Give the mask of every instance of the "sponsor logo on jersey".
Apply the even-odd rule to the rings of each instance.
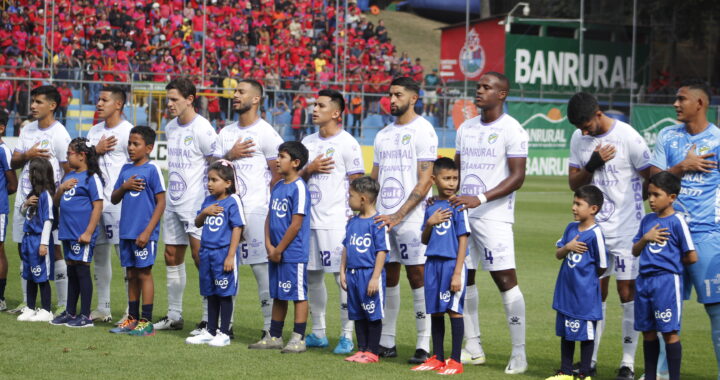
[[[135,249],[134,252],[135,257],[136,257],[141,260],[146,260],[149,254],[147,247],[146,247],[142,249]]]
[[[77,255],[79,254],[81,249],[81,245],[78,243],[74,243],[72,244],[71,245],[71,249],[74,254]]]
[[[227,278],[222,278],[224,279],[216,279],[214,280],[215,286],[220,288],[221,289],[227,289],[229,282]]]
[[[63,199],[66,201],[70,201],[75,194],[76,192],[76,188],[74,185],[72,188],[68,190],[63,193]]]
[[[565,327],[568,328],[574,333],[578,332],[578,331],[580,327],[580,321],[578,320],[571,320],[565,319]]]
[[[461,185],[460,192],[463,196],[464,195],[476,196],[486,191],[486,187],[482,180],[476,175],[471,174],[466,176],[463,180],[463,184]]]
[[[355,233],[353,233],[349,239],[349,244],[356,247],[357,252],[362,253],[367,252],[372,243],[372,238],[369,232],[361,236]]]
[[[315,206],[321,201],[322,197],[322,193],[319,187],[320,186],[318,186],[314,184],[310,184],[308,187],[309,192],[310,192],[311,203],[314,207]]]
[[[448,291],[442,292],[439,295],[439,299],[444,302],[449,302],[451,298],[451,293],[448,289]]]
[[[285,293],[289,293],[292,287],[292,284],[290,280],[289,280],[285,282],[283,282],[279,281],[278,285]]]
[[[271,209],[276,212],[275,213],[278,218],[284,218],[287,216],[288,210],[288,203],[287,199],[284,199],[280,200],[276,198],[272,200]]]
[[[208,227],[209,231],[213,232],[217,232],[223,226],[224,222],[224,218],[222,214],[214,216],[207,216],[205,220],[205,223]]]
[[[392,177],[390,177],[385,179],[382,185],[380,193],[380,198],[382,205],[386,208],[392,208],[397,206],[403,201],[404,197],[404,189],[400,181]]]
[[[36,277],[40,276],[42,272],[42,269],[40,265],[36,265],[38,266],[32,266],[31,269],[31,273]]]
[[[575,252],[571,252],[571,253],[567,255],[567,263],[570,268],[574,268],[576,265],[582,261],[583,255],[579,253]]]
[[[660,253],[667,244],[667,241],[663,241],[662,243],[659,243],[653,242],[647,245],[649,251],[654,254]]]
[[[370,301],[370,302],[361,304],[362,308],[369,313],[374,313],[376,306],[374,301]]]
[[[168,189],[171,200],[176,201],[180,199],[184,194],[187,189],[187,185],[185,181],[179,173],[175,172],[170,172],[168,179]]]
[[[434,226],[435,232],[440,236],[447,234],[452,223],[451,220],[447,220],[442,223],[438,224]]]
[[[658,310],[655,311],[655,318],[661,320],[665,323],[666,323],[670,322],[673,316],[672,310],[669,308],[662,312]]]

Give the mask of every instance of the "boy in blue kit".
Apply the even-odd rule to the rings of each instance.
[[[603,274],[607,266],[607,256],[601,228],[595,223],[595,216],[602,208],[603,194],[596,186],[586,185],[577,189],[574,193],[572,210],[575,221],[567,226],[562,237],[557,243],[556,259],[563,260],[557,279],[553,300],[553,309],[557,311],[556,324],[556,335],[561,337],[561,368],[555,375],[547,378],[547,380],[557,380],[590,379],[591,362],[594,346],[595,330],[597,321],[602,320],[602,302],[599,276]],[[581,342],[580,354],[581,358],[578,376],[573,377],[573,358],[576,340]]]
[[[308,314],[307,291],[307,263],[309,258],[310,220],[309,216],[311,200],[307,185],[298,173],[308,160],[308,151],[301,142],[294,141],[282,143],[278,148],[277,171],[282,179],[273,186],[269,206],[270,208],[265,227],[266,233],[265,243],[268,254],[269,264],[270,294],[273,299],[272,315],[270,333],[256,343],[249,345],[250,349],[282,349],[282,353],[298,353],[306,351],[304,336]],[[295,322],[291,340],[283,348],[282,332],[289,301],[295,301]]]
[[[344,247],[340,267],[340,282],[343,289],[347,291],[348,297],[347,303],[349,319],[354,321],[358,344],[358,352],[344,359],[347,361],[365,363],[377,362],[380,348],[380,340],[382,329],[382,320],[384,316],[385,272],[384,267],[390,245],[386,226],[379,228],[374,219],[378,215],[375,204],[380,188],[379,183],[368,176],[354,179],[350,185],[348,202],[351,209],[359,213],[348,221],[343,242]]]
[[[159,223],[165,207],[165,195],[166,191],[161,170],[155,163],[149,160],[149,155],[152,151],[156,135],[150,127],[138,126],[131,129],[128,144],[128,155],[132,162],[123,166],[115,183],[111,198],[113,205],[122,202],[119,226],[120,250],[120,264],[127,270],[128,284],[128,318],[119,326],[110,330],[111,333],[129,334],[135,336],[143,336],[154,335],[154,329],[151,323],[154,299],[154,282],[151,270],[156,258]],[[142,294],[142,314],[140,314],[140,298]]]
[[[680,379],[680,373],[682,350],[679,334],[681,319],[683,286],[681,278],[683,271],[683,264],[688,265],[695,263],[698,259],[689,228],[681,215],[675,212],[673,205],[681,189],[681,180],[669,172],[660,172],[649,178],[648,201],[653,213],[648,214],[642,219],[639,231],[635,237],[632,252],[635,257],[640,256],[639,275],[636,281],[635,306],[635,330],[643,332],[644,338],[645,380],[655,380],[660,348],[657,332],[661,332],[665,343],[669,375],[671,380]]]
[[[470,228],[466,212],[452,206],[449,201],[457,192],[459,180],[459,173],[454,161],[449,158],[440,158],[434,161],[432,178],[438,190],[438,195],[425,211],[421,240],[427,246],[424,276],[426,313],[431,315],[431,329],[434,355],[421,364],[412,368],[413,371],[434,371],[442,375],[452,375],[464,373],[460,359],[464,332],[463,311],[467,270],[464,265]],[[449,315],[451,324],[452,344],[451,358],[445,361],[444,346],[445,325],[444,318],[445,312]]]
[[[12,154],[0,137],[0,312],[7,309],[5,298],[5,291],[7,275],[8,262],[5,254],[4,245],[9,215],[9,208],[8,195],[16,193],[18,182],[16,172],[10,167],[11,156]],[[8,119],[7,114],[3,113],[0,116],[0,135],[4,134]]]

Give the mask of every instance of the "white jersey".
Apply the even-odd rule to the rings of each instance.
[[[23,153],[32,148],[35,144],[39,143],[38,149],[48,149],[49,160],[53,168],[56,186],[60,181],[64,174],[61,164],[67,162],[67,150],[71,139],[64,125],[57,121],[47,128],[43,129],[39,127],[37,121],[33,121],[22,128],[15,150]],[[19,208],[25,200],[31,190],[31,186],[29,178],[29,160],[23,167],[20,176],[20,188],[15,199],[14,207]]]
[[[403,125],[392,123],[377,133],[374,142],[374,166],[378,166],[379,170],[378,181],[381,187],[379,198],[377,204],[377,211],[382,214],[391,214],[395,212],[402,206],[418,183],[417,161],[433,161],[437,159],[437,153],[438,139],[432,125],[425,119],[419,116],[411,122]],[[424,214],[425,201],[422,202],[404,218],[405,221],[422,222]],[[431,189],[426,196],[431,196]]]
[[[268,162],[277,158],[279,145],[283,143],[283,140],[271,125],[264,120],[260,118],[250,126],[242,127],[236,122],[229,125],[222,129],[218,135],[217,144],[214,154],[217,157],[222,157],[229,152],[237,141],[245,141],[250,140],[254,142],[252,156],[237,159],[233,161],[236,178],[236,189],[242,200],[246,214],[267,214],[270,197],[270,189],[271,173]]]
[[[507,114],[503,114],[493,122],[487,124],[482,122],[481,116],[477,116],[464,122],[457,131],[456,138],[456,154],[460,155],[461,194],[476,196],[496,187],[511,174],[508,163],[508,158],[527,158],[529,136],[517,120]],[[515,192],[491,201],[469,210],[469,217],[513,223],[514,216]]]
[[[179,125],[176,117],[165,126],[168,148],[168,193],[169,197],[166,209],[170,211],[181,212],[196,212],[201,206],[203,201],[207,194],[206,178],[207,162],[206,157],[211,156],[215,150],[217,135],[208,120],[198,114],[192,121],[184,125]]]
[[[338,134],[327,138],[322,138],[318,132],[304,138],[302,142],[309,151],[309,160],[313,160],[319,155],[323,155],[323,158],[334,158],[334,169],[329,173],[315,173],[308,179],[308,187],[311,197],[311,217],[310,228],[315,229],[333,229],[344,228],[347,221],[353,214],[348,205],[349,185],[348,175],[364,173],[364,165],[360,145],[352,135],[342,129]]]
[[[92,145],[97,145],[100,140],[104,137],[106,138],[115,137],[117,142],[113,149],[98,157],[98,161],[105,184],[103,191],[103,198],[110,201],[115,183],[123,166],[130,161],[127,148],[128,144],[130,131],[134,126],[126,120],[122,120],[119,124],[112,128],[106,128],[104,121],[93,126],[86,136]],[[109,202],[104,202],[103,209],[107,211],[120,209],[121,204],[115,205]]]
[[[616,120],[610,130],[605,134],[598,136],[583,136],[579,129],[574,132],[571,139],[569,166],[577,168],[581,168],[586,165],[597,145],[613,145],[616,150],[615,157],[593,173],[592,184],[598,187],[604,194],[604,201],[602,209],[596,216],[596,221],[601,227],[606,237],[627,236],[637,232],[644,214],[642,187],[643,179],[638,173],[650,166],[650,153],[645,141],[633,127],[626,123]]]

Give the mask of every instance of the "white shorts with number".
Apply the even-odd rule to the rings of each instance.
[[[196,239],[200,240],[203,229],[195,227],[195,212],[180,212],[165,210],[163,217],[164,220],[163,225],[164,244],[169,245],[189,245],[189,240],[188,235],[189,235]]]
[[[403,221],[389,231],[390,245],[390,255],[389,262],[399,262],[404,265],[424,265],[426,259],[425,254],[426,246],[421,241],[421,228],[422,222],[413,222]]]
[[[340,264],[343,248],[343,242],[345,235],[345,229],[333,229],[327,230],[315,229],[311,229],[310,247],[308,267],[308,270],[315,271],[323,270],[326,273],[338,273],[340,270]]]
[[[119,245],[119,231],[120,209],[117,210],[103,211],[99,225],[99,229],[95,245],[108,244]]]
[[[242,265],[250,265],[263,263],[267,263],[267,252],[265,246],[265,227],[266,215],[262,214],[245,214],[246,224],[243,230],[243,236],[244,240],[240,243],[238,250],[240,261]]]
[[[510,269],[515,269],[514,242],[514,237],[512,229],[512,223],[490,220],[474,218],[469,218],[471,232],[468,247],[468,254],[465,261],[467,269],[474,270],[478,269],[478,263],[481,263],[483,271],[500,271]]]
[[[609,237],[605,237],[605,246],[607,254],[608,263],[608,267],[601,277],[604,278],[615,274],[616,280],[636,280],[639,270],[639,258],[632,255],[633,238],[632,234],[627,236]]]

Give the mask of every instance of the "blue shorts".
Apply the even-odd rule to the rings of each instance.
[[[461,291],[452,293],[450,290],[450,286],[456,263],[456,259],[433,256],[428,256],[425,263],[424,276],[424,288],[425,296],[426,314],[444,313],[450,311],[460,314],[464,313],[463,312],[466,284],[467,271],[464,264],[460,279],[461,283]]]
[[[720,302],[720,232],[708,232],[706,233],[693,233],[692,237],[696,250],[698,258],[697,262],[686,267],[685,274],[684,299],[689,299],[691,292],[691,284],[694,285],[697,295],[697,302],[705,304],[716,303]]]
[[[557,311],[556,324],[556,335],[570,341],[589,341],[594,340],[595,330],[597,321],[592,321],[573,318],[565,315]]]
[[[361,320],[366,319],[372,321],[384,319],[384,310],[386,278],[385,270],[383,268],[379,283],[378,291],[372,296],[367,296],[367,290],[374,268],[346,268],[347,298],[348,316],[350,320]]]
[[[157,246],[157,241],[149,241],[144,248],[139,248],[135,243],[135,239],[121,239],[119,243],[120,247],[120,260],[121,266],[127,268],[131,267],[140,268],[144,268],[152,266],[156,260]]]
[[[82,244],[75,240],[63,240],[62,242],[65,260],[69,260],[78,261],[86,263],[92,262],[93,255],[94,249],[94,242],[87,244]]]
[[[286,262],[277,263],[269,262],[268,266],[270,290],[270,296],[274,299],[290,301],[303,301],[307,300],[307,263],[284,263]]]
[[[224,263],[228,254],[228,247],[213,249],[201,248],[199,254],[200,263],[199,268],[199,276],[200,294],[204,297],[214,295],[222,297],[233,296],[237,295],[238,285],[238,274],[239,258],[237,254],[235,256],[235,264],[233,270],[228,272],[224,271]]]
[[[637,277],[635,285],[634,312],[635,318],[634,329],[641,332],[651,331],[666,332],[679,331],[681,326],[682,296],[683,287],[680,275],[670,273],[650,276],[642,275]]]
[[[36,283],[45,282],[54,278],[54,246],[51,241],[48,247],[48,252],[43,258],[38,254],[41,240],[41,235],[29,234],[26,233],[23,237],[21,244],[21,250],[20,254],[22,262],[22,278],[28,281],[32,281]]]

